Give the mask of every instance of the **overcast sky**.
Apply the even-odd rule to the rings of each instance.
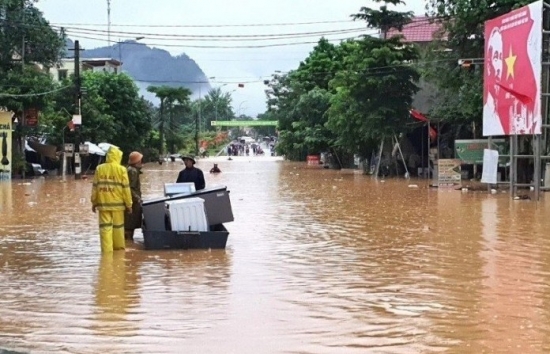
[[[218,47],[254,46],[271,44],[316,42],[320,35],[305,35],[300,38],[289,38],[273,40],[233,41],[198,38],[194,40],[172,39],[174,35],[199,36],[262,35],[357,30],[325,36],[334,40],[352,37],[364,33],[373,34],[371,29],[363,29],[364,23],[350,21],[349,15],[357,12],[363,6],[376,6],[372,1],[358,0],[156,0],[111,0],[111,42],[143,36],[140,42],[167,50],[174,55],[185,53],[195,60],[208,77],[216,77],[210,80],[212,87],[222,86],[224,91],[233,91],[233,104],[236,112],[255,116],[265,110],[265,98],[263,80],[269,77],[275,70],[286,71],[295,69],[311,50],[315,44],[305,44],[263,48],[222,48]],[[79,39],[83,48],[92,48],[107,45],[107,0],[84,1],[80,0],[40,0],[37,5],[51,23],[57,25],[64,24],[68,29],[85,28],[88,32],[79,36],[72,34],[71,39]],[[404,0],[408,4],[400,9],[413,11],[418,15],[424,15],[425,0]],[[306,22],[329,22],[325,23],[294,25],[229,27],[221,25],[285,24]],[[213,46],[219,48],[196,48],[192,46]],[[245,83],[244,89],[236,87],[239,82]],[[171,26],[194,26],[198,25],[207,27],[166,27]]]

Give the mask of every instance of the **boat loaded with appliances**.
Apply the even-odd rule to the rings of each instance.
[[[144,240],[144,248],[148,250],[171,249],[225,249],[229,233],[223,224],[234,220],[229,194],[226,186],[213,187],[195,192],[194,183],[167,183],[164,187],[164,197],[143,201],[143,223],[142,228]]]

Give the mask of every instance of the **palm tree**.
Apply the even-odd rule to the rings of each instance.
[[[203,109],[205,120],[204,118],[205,128],[210,129],[212,121],[216,120],[229,120],[235,116],[232,110],[231,105],[232,100],[231,93],[225,93],[221,91],[221,88],[214,88],[208,92],[204,99],[204,109]]]
[[[183,116],[189,112],[191,91],[189,89],[181,87],[157,86],[149,86],[147,90],[155,94],[160,101],[160,106],[159,115],[154,123],[154,127],[158,129],[160,141],[159,151],[161,156],[164,155],[164,140],[166,135],[166,138],[171,141],[170,153],[175,153],[176,147],[174,143],[175,139],[174,139],[183,123]]]

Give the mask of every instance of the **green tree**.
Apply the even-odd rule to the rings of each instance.
[[[301,92],[307,92],[315,88],[329,90],[329,83],[335,76],[337,72],[343,69],[345,54],[342,47],[331,43],[326,38],[321,38],[307,58],[299,65],[298,69],[290,73],[291,77],[295,84],[299,84]]]
[[[305,60],[301,63],[297,69],[286,74],[275,74],[268,83],[268,109],[266,113],[271,119],[279,121],[280,140],[278,147],[280,153],[293,160],[304,160],[307,154],[316,154],[331,148],[336,138],[332,131],[326,128],[328,117],[326,113],[329,107],[329,100],[334,91],[329,84],[344,66],[345,50],[340,46],[333,45],[322,37],[317,45]]]
[[[234,114],[231,106],[232,98],[230,93],[223,93],[220,88],[215,88],[210,90],[204,98],[204,100],[201,106],[202,111],[201,114],[204,130],[214,130],[211,124],[212,121],[221,120],[230,120],[234,118]]]
[[[44,93],[54,90],[55,86],[51,77],[42,69],[52,66],[59,61],[64,49],[64,34],[53,29],[34,5],[35,1],[25,0],[0,0],[0,20],[2,24],[0,32],[0,106],[6,107],[21,118],[23,108],[36,108],[40,110],[47,110],[51,96]]]
[[[0,70],[5,72],[16,66],[20,65],[23,56],[26,63],[37,63],[51,68],[59,59],[63,54],[65,43],[65,37],[63,32],[54,30],[49,24],[42,14],[33,4],[37,1],[31,0],[0,0],[0,16],[2,23],[2,29],[0,32]]]
[[[24,71],[18,70],[8,70],[4,75],[0,75],[0,106],[5,107],[15,112],[19,112],[24,108],[36,108],[42,110],[47,107],[55,90],[62,91],[65,96],[71,87],[63,87],[55,85],[49,74],[45,73],[35,66],[29,65],[24,67]],[[48,92],[52,92],[52,94],[43,94]]]
[[[256,130],[259,135],[266,136],[274,136],[276,135],[277,127],[275,126],[260,126],[256,128]],[[267,111],[263,113],[258,115],[257,119],[261,121],[273,121],[277,120],[274,115],[272,111]]]
[[[123,151],[128,152],[138,147],[142,147],[144,142],[148,135],[151,128],[149,113],[146,101],[140,97],[138,88],[133,81],[128,75],[122,74],[101,73],[89,71],[85,71],[82,76],[83,80],[83,86],[89,96],[95,95],[105,101],[101,104],[108,109],[102,113],[107,113],[113,117],[116,129],[115,133],[111,138],[114,144],[118,145]],[[83,129],[89,129],[90,134],[97,128],[92,124],[87,124],[83,121]]]
[[[310,154],[317,154],[330,148],[333,137],[332,132],[325,127],[326,120],[326,114],[329,108],[332,95],[324,89],[318,88],[314,88],[313,90],[301,95],[296,104],[293,114],[297,119],[292,124],[290,129],[283,130],[280,134],[280,142],[278,146],[279,152],[284,153],[299,154],[301,159]]]
[[[123,151],[128,152],[135,149],[142,149],[150,135],[151,127],[150,109],[147,102],[140,97],[138,89],[130,77],[124,74],[115,74],[99,72],[85,71],[82,75],[82,87],[85,93],[81,101],[82,125],[79,129],[78,133],[82,139],[94,142],[110,142],[120,147]],[[61,91],[53,98],[52,107],[45,112],[43,122],[52,142],[59,143],[66,138],[73,140],[75,133],[67,133],[67,123],[72,117],[71,112],[75,112],[75,100],[71,89],[70,94]]]
[[[382,38],[387,40],[388,32],[392,29],[396,29],[400,31],[402,30],[404,26],[410,23],[414,14],[413,12],[400,12],[392,10],[389,10],[387,4],[397,5],[405,4],[405,2],[401,0],[374,0],[378,3],[383,2],[387,5],[382,5],[379,9],[375,9],[367,7],[361,7],[360,13],[350,16],[355,20],[362,20],[367,22],[368,27],[381,30]]]
[[[398,35],[385,40],[366,36],[362,39],[343,43],[346,52],[345,67],[330,84],[337,91],[331,101],[328,126],[338,134],[336,144],[351,153],[358,153],[363,157],[368,157],[373,148],[385,137],[404,131],[410,116],[409,112],[414,95],[418,90],[416,83],[420,76],[417,70],[409,64],[420,57],[415,46],[404,44]],[[382,6],[379,11],[363,8],[361,13],[351,17],[366,20],[370,26],[380,28],[384,31],[394,28],[398,29],[410,21],[411,13],[397,13]]]
[[[181,87],[157,86],[150,86],[147,90],[155,94],[160,99],[160,109],[154,123],[154,127],[159,131],[159,151],[162,156],[164,153],[164,143],[165,137],[171,153],[176,153],[178,149],[182,147],[185,139],[182,136],[182,126],[186,123],[185,118],[190,116],[190,100],[191,92],[189,89]]]

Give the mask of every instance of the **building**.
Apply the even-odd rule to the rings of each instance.
[[[423,16],[418,17],[414,17],[411,22],[403,27],[402,32],[395,29],[388,31],[388,38],[397,35],[401,35],[404,37],[403,41],[407,43],[413,43],[418,45],[424,47],[437,40],[446,40],[447,38],[444,32],[442,23],[434,21],[433,19]]]
[[[405,25],[401,31],[394,29],[388,31],[388,38],[397,35],[403,35],[403,42],[417,45],[422,50],[428,48],[431,43],[438,41],[446,41],[447,37],[444,31],[443,24],[425,16],[413,17],[411,23]],[[420,91],[413,97],[413,108],[425,114],[427,114],[438,102],[437,95],[438,91],[436,85],[421,78],[418,84]]]
[[[110,58],[89,58],[87,59],[81,59],[81,65],[80,70],[82,71],[91,70],[95,72],[106,72],[116,74],[120,72],[122,63],[120,61]],[[49,72],[55,81],[61,81],[69,77],[74,74],[74,59],[70,58],[63,58],[56,67],[49,68]]]

